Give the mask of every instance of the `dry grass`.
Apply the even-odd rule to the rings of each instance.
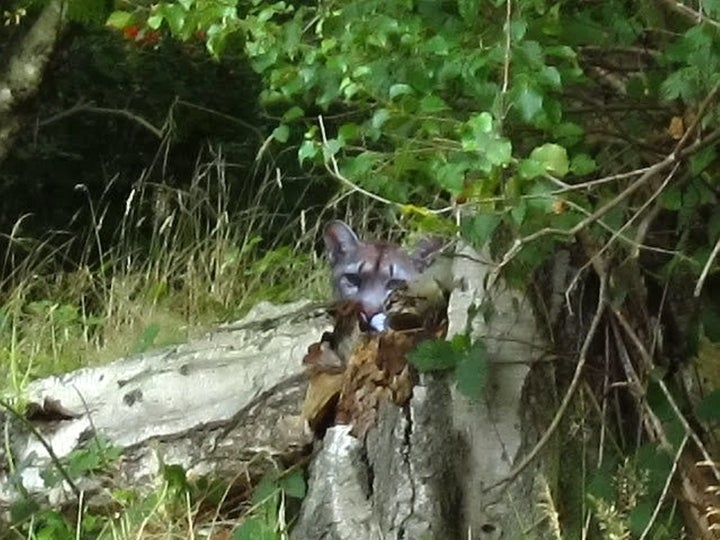
[[[0,374],[6,382],[5,389],[18,393],[27,381],[36,377],[56,373],[185,340],[206,331],[220,321],[240,317],[258,300],[287,301],[299,296],[324,296],[325,288],[322,265],[314,253],[314,227],[300,233],[299,221],[275,212],[281,187],[273,178],[266,178],[258,191],[247,195],[245,207],[234,212],[224,162],[219,155],[213,161],[198,168],[188,189],[182,190],[138,180],[125,202],[125,211],[119,224],[105,223],[107,206],[88,201],[94,223],[85,238],[70,238],[57,232],[39,241],[23,236],[23,218],[19,219],[7,238],[9,246],[1,263],[5,279],[0,285]],[[69,262],[71,251],[75,253],[81,245],[79,261]],[[102,238],[113,238],[106,246]]]

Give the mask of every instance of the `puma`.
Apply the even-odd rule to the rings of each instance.
[[[323,236],[327,254],[332,270],[332,283],[333,293],[336,300],[351,300],[358,303],[361,320],[370,330],[381,331],[386,329],[385,303],[391,292],[418,277],[427,267],[442,246],[437,238],[426,239],[418,243],[412,254],[407,252],[397,244],[379,240],[367,241],[360,240],[354,231],[342,221],[334,220],[326,225]]]

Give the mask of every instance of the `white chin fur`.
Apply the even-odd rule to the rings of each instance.
[[[373,330],[381,332],[387,330],[387,316],[383,313],[377,313],[369,320],[369,325]]]

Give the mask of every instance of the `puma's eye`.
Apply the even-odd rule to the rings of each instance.
[[[353,287],[359,288],[361,284],[361,279],[359,274],[347,273],[343,275],[343,279],[350,285]]]
[[[406,285],[406,281],[405,280],[397,279],[392,279],[388,281],[387,286],[388,289],[391,290],[397,289],[402,287]]]

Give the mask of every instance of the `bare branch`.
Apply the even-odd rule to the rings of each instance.
[[[42,127],[78,113],[85,112],[95,113],[119,116],[129,119],[139,125],[159,139],[163,138],[163,129],[155,127],[149,121],[138,115],[126,109],[118,109],[102,107],[81,103],[78,103],[72,107],[36,123],[37,127]]]

